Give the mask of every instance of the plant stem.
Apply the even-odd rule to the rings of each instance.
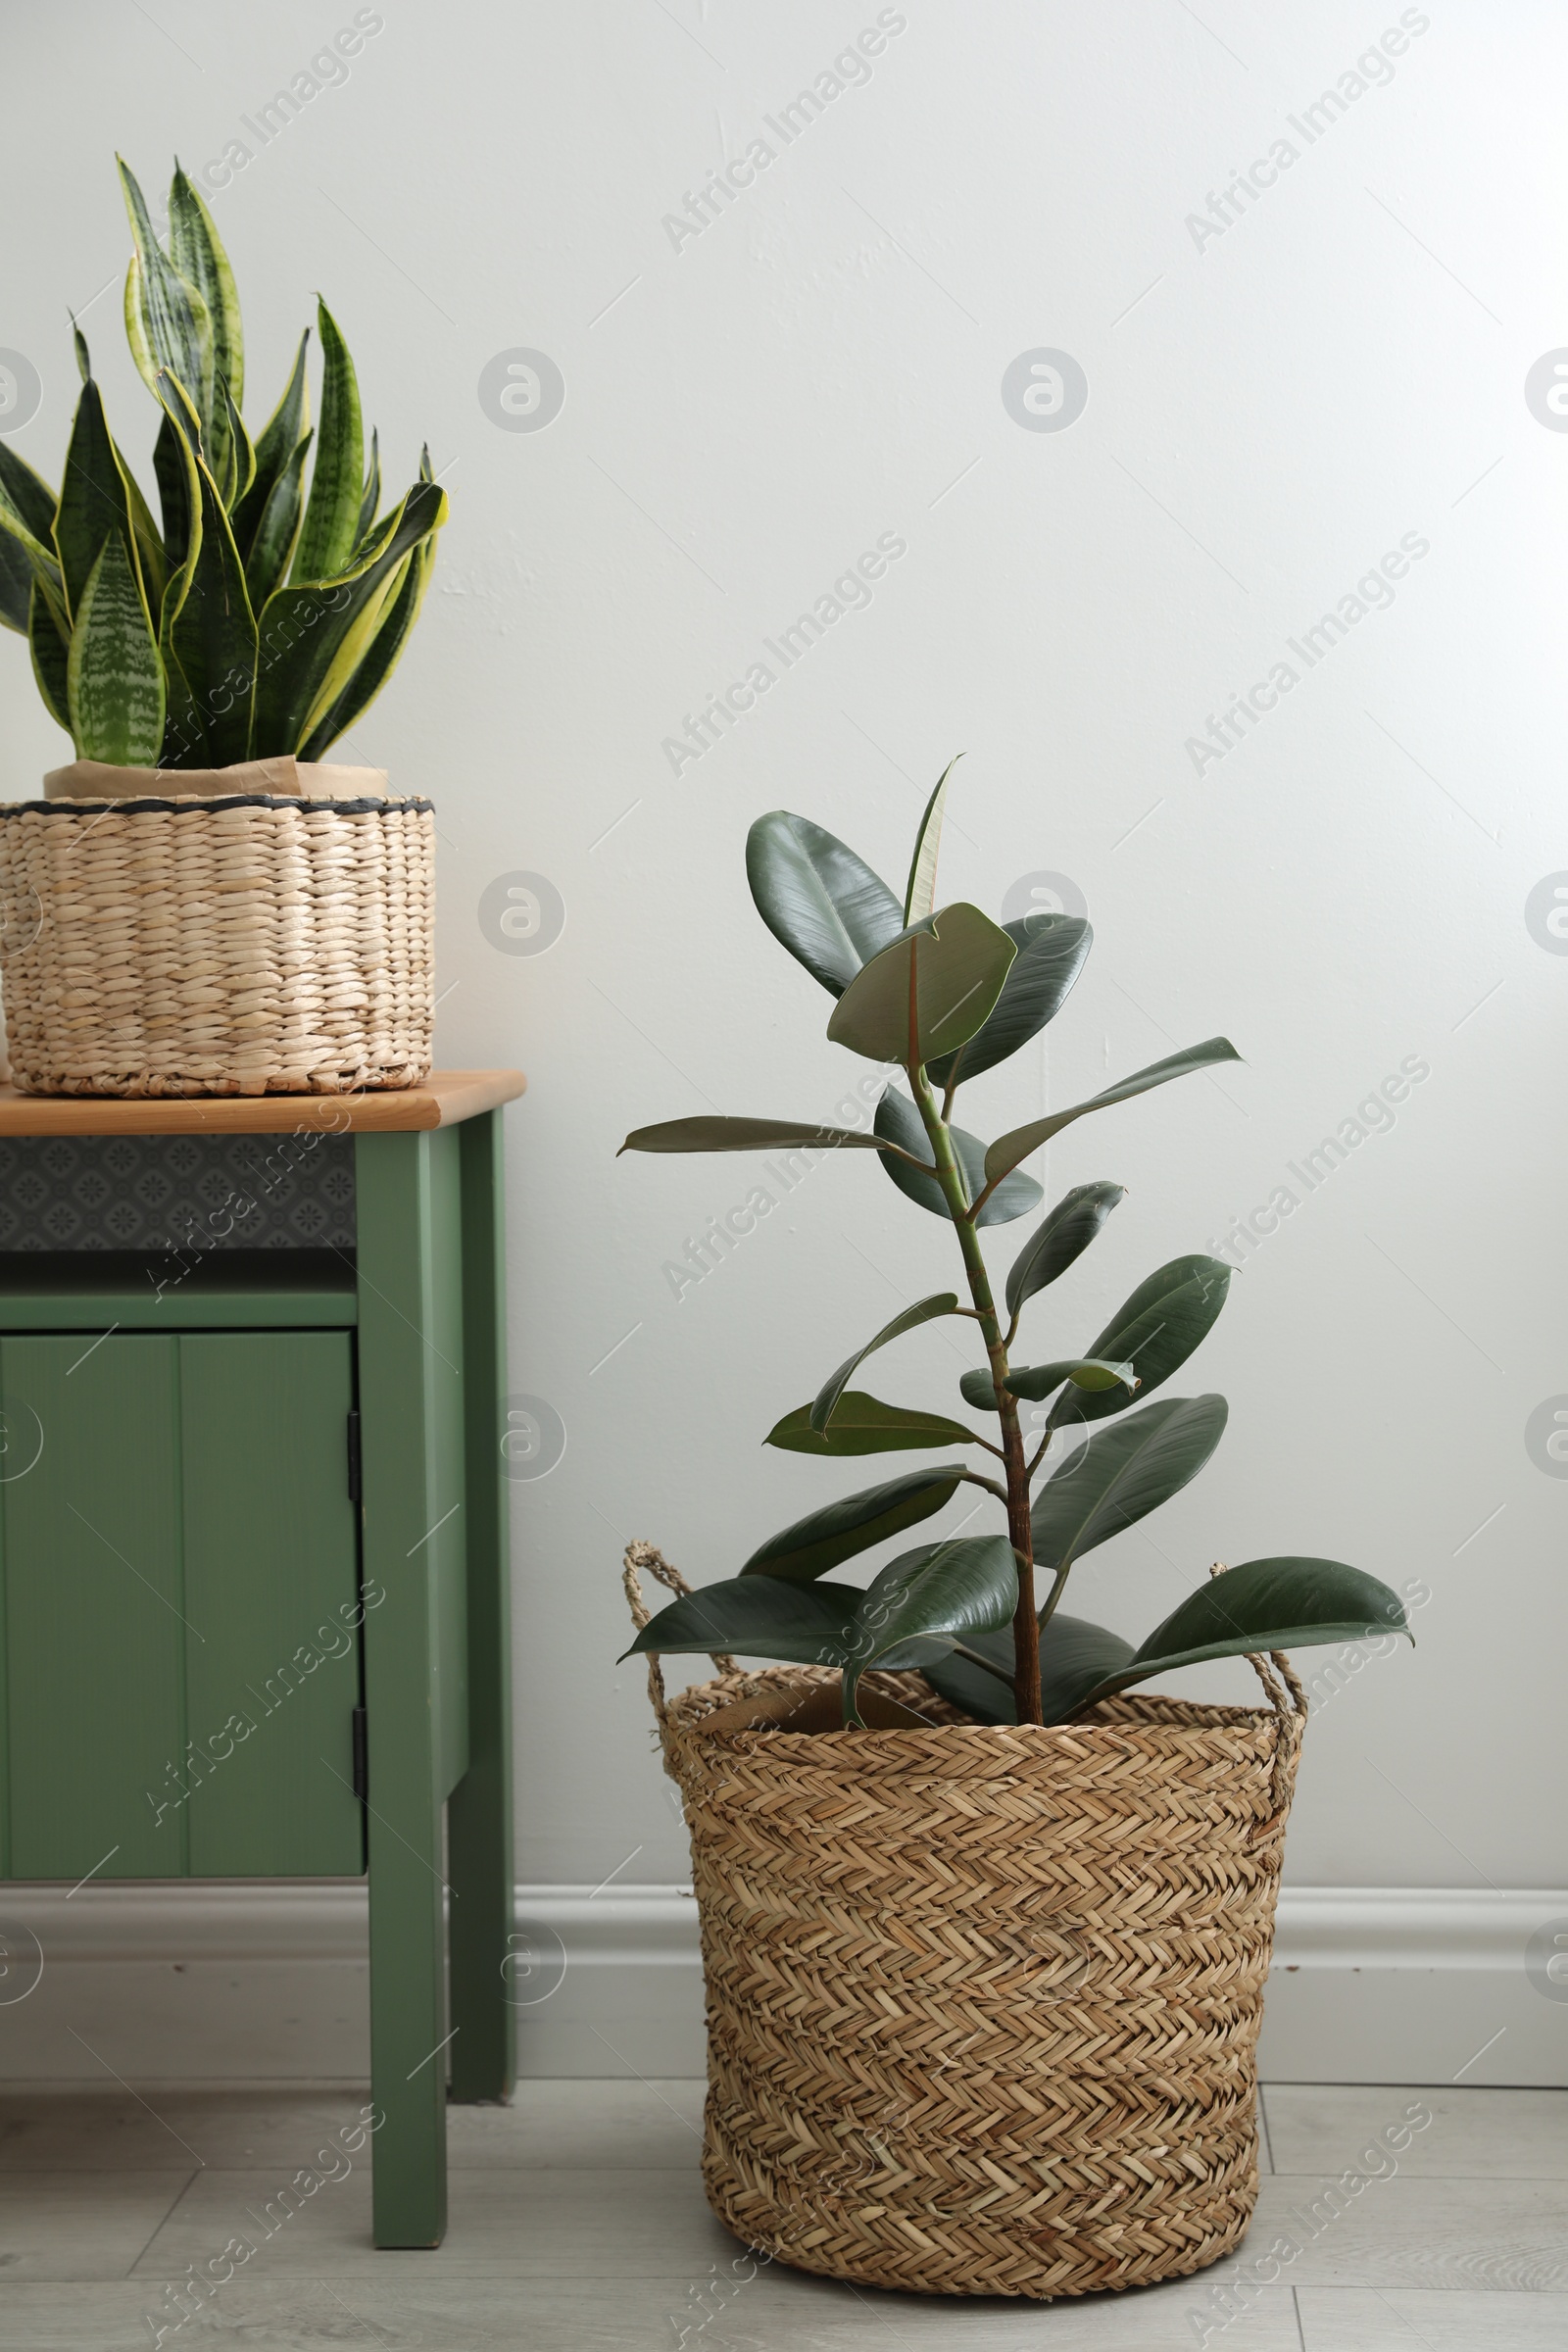
[[[951,1212],[959,1243],[970,1291],[986,1344],[1003,1438],[1002,1456],[1005,1467],[1008,1535],[1018,1562],[1019,1595],[1013,1626],[1015,1661],[1014,1695],[1018,1722],[1038,1724],[1043,1721],[1039,1665],[1039,1635],[1035,1612],[1032,1539],[1029,1515],[1029,1482],[1016,1400],[1003,1386],[1008,1367],[1006,1342],[995,1307],[980,1243],[947,1124],[921,1067],[909,1067],[911,1089],[932,1149],[935,1174]]]

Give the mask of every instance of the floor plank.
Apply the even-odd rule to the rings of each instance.
[[[1568,2193],[1560,2182],[1395,2177],[1367,2182],[1358,2195],[1334,2184],[1344,2177],[1279,2175],[1263,2180],[1251,2227],[1243,2249],[1204,2275],[1220,2285],[1239,2273],[1295,2286],[1510,2290],[1568,2296]],[[1292,2259],[1270,2268],[1269,2249],[1282,2240],[1298,2249]],[[1564,2302],[1561,2326],[1568,2346],[1568,2305]]]
[[[188,2165],[181,2171],[113,2173],[77,2171],[6,2176],[0,2182],[0,2260],[6,2284],[26,2279],[74,2280],[124,2278],[194,2175]]]
[[[1395,2290],[1379,2293],[1307,2287],[1298,2292],[1305,2352],[1563,2352],[1568,2327],[1557,2298],[1547,2295]]]
[[[1407,2175],[1568,2180],[1568,2090],[1445,2087],[1416,2090],[1395,2087],[1272,2084],[1262,2096],[1277,2171],[1284,2173],[1337,2172],[1355,2161],[1359,2151],[1415,2104],[1431,2115],[1432,2123],[1416,2132],[1399,2156],[1400,2171]]]

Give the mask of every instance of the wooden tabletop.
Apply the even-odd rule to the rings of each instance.
[[[475,1071],[435,1071],[420,1085],[407,1089],[339,1094],[275,1094],[236,1097],[141,1098],[34,1096],[21,1094],[11,1085],[0,1086],[0,1136],[206,1135],[312,1132],[346,1133],[421,1131],[453,1124],[496,1107],[522,1095],[527,1081],[519,1070],[496,1069]]]

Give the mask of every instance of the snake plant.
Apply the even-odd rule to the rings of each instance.
[[[73,321],[80,390],[58,494],[0,438],[0,621],[27,638],[37,685],[50,714],[72,734],[78,757],[122,765],[202,768],[284,755],[315,761],[363,713],[393,670],[420,608],[447,504],[423,454],[416,483],[383,514],[377,434],[366,461],[359,390],[350,352],[325,303],[317,303],[323,369],[319,427],[310,427],[305,330],[282,397],[257,436],[244,423],[245,360],[240,305],[230,265],[203,198],[176,165],[170,195],[168,245],[160,242],[139,183],[122,161],[119,168],[134,243],[124,288],[124,325],[135,365],[162,411],[152,461],[161,516],[157,522],[110,428],[84,336]]]
[[[1232,1269],[1204,1253],[1178,1256],[1142,1282],[1094,1338],[1022,1362],[1016,1348],[1026,1311],[1091,1246],[1124,1196],[1117,1181],[1077,1183],[1049,1210],[1012,1261],[997,1305],[981,1232],[1031,1214],[1044,1195],[1022,1164],[1069,1124],[1183,1076],[1240,1057],[1226,1038],[1212,1038],[1135,1072],[1081,1102],[1028,1120],[988,1145],[951,1122],[956,1090],[1034,1039],[1062,1006],[1090,952],[1089,922],[1060,912],[997,924],[965,902],[936,909],[937,857],[951,766],[926,804],[902,899],[844,843],[807,819],[778,810],[753,824],[746,857],[752,895],[765,925],[835,1001],[828,1040],[906,1079],[882,1093],[871,1133],[804,1121],[701,1115],[635,1130],[621,1149],[648,1152],[872,1151],[902,1195],[954,1227],[968,1303],[953,1289],[915,1300],[844,1358],[810,1400],[778,1419],[765,1442],[829,1462],[910,1448],[979,1453],[994,1469],[934,1462],[827,1504],[760,1544],[735,1575],[675,1600],[645,1627],[633,1651],[721,1651],[840,1667],[845,1724],[860,1724],[858,1686],[865,1669],[919,1666],[939,1691],[981,1722],[1058,1723],[1151,1676],[1214,1658],[1409,1632],[1402,1603],[1383,1582],[1344,1562],[1299,1556],[1254,1559],[1202,1581],[1141,1644],[1057,1609],[1073,1564],[1185,1488],[1216,1449],[1228,1412],[1219,1395],[1146,1401],[1195,1351],[1223,1308]],[[967,1318],[986,1355],[957,1385],[983,1430],[940,1412],[887,1403],[850,1385],[863,1359],[925,1322]],[[1006,1534],[958,1535],[901,1552],[863,1590],[825,1573],[939,1511],[965,1484],[1005,1511]],[[1019,1404],[1050,1405],[1031,1452]],[[877,1721],[899,1718],[884,1694]],[[1066,1433],[1092,1427],[1072,1451]]]

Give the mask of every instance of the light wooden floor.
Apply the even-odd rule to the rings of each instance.
[[[333,2346],[547,2348],[552,2352],[930,2352],[1162,2351],[1200,2343],[1195,2318],[1217,2324],[1211,2290],[1298,2226],[1324,2183],[1354,2169],[1367,2142],[1422,2098],[1434,2117],[1385,2178],[1322,2227],[1282,2278],[1205,2340],[1236,2352],[1568,2352],[1568,2091],[1278,2087],[1265,2093],[1266,2181],[1242,2256],[1196,2278],[1133,2294],[1045,2306],[938,2302],[855,2290],[749,2262],[706,2212],[696,2168],[702,2085],[674,2082],[528,2082],[511,2110],[452,2109],[451,2233],[436,2253],[375,2253],[368,2240],[368,2174],[362,2159],[284,2221],[217,2298],[163,2341],[177,2352],[214,2341],[256,2352]],[[259,2239],[258,2218],[303,2166],[322,2174],[316,2152],[357,2110],[354,2098],[269,2093],[154,2094],[152,2109],[118,2091],[0,2097],[0,2352],[146,2350],[172,2316],[164,2289],[241,2233]]]

